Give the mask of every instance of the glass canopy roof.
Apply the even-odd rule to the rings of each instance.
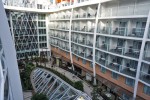
[[[40,68],[36,68],[38,69],[33,70],[31,74],[31,83],[32,81],[33,89],[36,91],[34,92],[46,94],[49,99],[50,100],[92,100],[87,94],[80,91],[76,89],[58,77],[52,73],[47,70]]]

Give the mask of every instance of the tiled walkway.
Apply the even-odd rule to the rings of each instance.
[[[32,95],[32,91],[25,91],[23,92],[24,100],[31,100]]]

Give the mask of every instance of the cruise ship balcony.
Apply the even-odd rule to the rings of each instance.
[[[55,37],[58,37],[58,34],[54,34]]]
[[[148,34],[148,39],[150,39],[150,29],[149,27]]]
[[[149,84],[150,84],[150,73],[146,73],[141,71],[140,74],[140,79],[145,82]]]
[[[96,44],[96,47],[100,49],[108,51],[109,45],[103,41],[101,45],[98,41]]]
[[[90,60],[94,59],[93,58],[93,54],[92,50],[88,50],[90,51],[86,53],[85,57]]]
[[[124,61],[123,60],[124,63],[125,64],[121,66],[121,73],[123,73],[132,77],[135,77],[136,76],[136,72],[138,63],[137,61],[127,59],[123,59]]]
[[[78,55],[79,53],[80,52],[76,49],[74,49],[74,53]]]
[[[79,56],[84,57],[85,57],[85,52],[79,52]]]
[[[131,77],[135,77],[136,75],[136,69],[124,66],[121,66],[121,73],[131,76]]]
[[[127,48],[127,52],[123,55],[135,58],[139,58],[140,50],[138,49],[133,49],[132,45],[131,47]]]
[[[66,50],[69,51],[70,51],[69,46],[66,46]],[[68,45],[69,45],[69,44],[68,43]]]
[[[89,28],[88,32],[94,32],[94,26],[90,28]]]
[[[150,54],[149,56],[150,52],[150,51],[146,50],[148,51],[144,51],[144,55],[143,59],[149,62],[150,62]]]
[[[114,53],[121,54],[123,53],[123,48],[125,47],[121,46],[114,46],[112,50],[111,48],[109,51]]]
[[[113,28],[109,27],[105,26],[107,27],[103,27],[102,29],[98,27],[97,29],[97,33],[106,34],[111,34],[112,31],[110,30]]]
[[[83,26],[81,29],[82,32],[87,32],[87,26]]]
[[[112,36],[113,35],[126,36],[127,34],[127,28],[125,27],[119,27],[115,28],[112,32]]]
[[[74,26],[73,25],[72,30],[76,31],[80,31],[80,26]]]
[[[150,84],[150,65],[145,63],[142,63],[140,74],[140,79],[145,82],[149,84]]]
[[[66,40],[66,36],[62,36],[61,38]]]
[[[87,40],[86,43],[87,46],[93,47],[93,43],[89,40]]]
[[[112,38],[111,41],[113,42],[110,42],[109,47],[109,51],[114,53],[121,54],[123,53],[123,49],[125,45],[125,40],[124,39],[120,39]]]
[[[143,59],[149,62],[150,62],[150,42],[146,42],[144,53]]]
[[[134,37],[143,38],[144,33],[145,29],[146,28],[133,28],[131,33],[127,35],[130,37]]]
[[[105,66],[105,61],[106,63],[105,58],[100,58],[99,56],[95,55],[96,62],[104,66]]]
[[[85,38],[80,39],[77,43],[79,43],[83,45],[87,44],[86,43]]]
[[[141,41],[137,41],[127,40],[126,43],[125,47],[123,51],[123,54],[126,56],[135,58],[139,58],[141,46],[142,41],[141,43]]]
[[[118,73],[120,69],[120,65],[116,62],[114,61],[110,61],[106,60],[106,67],[107,67],[115,71],[118,71]]]

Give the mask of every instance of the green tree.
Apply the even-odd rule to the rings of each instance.
[[[83,87],[83,83],[80,81],[78,81],[74,83],[74,87],[79,90],[83,91],[84,90]]]
[[[36,94],[32,96],[31,100],[48,100],[47,96],[44,94],[40,94],[36,93]]]
[[[27,63],[25,68],[23,72],[21,73],[20,73],[22,85],[24,90],[32,90],[32,85],[30,79],[30,75],[32,71],[35,67],[33,63],[29,62],[30,63]]]
[[[98,98],[99,94],[98,93],[98,89],[96,85],[95,87],[94,85],[93,90],[91,94],[92,96],[92,100],[100,100]]]

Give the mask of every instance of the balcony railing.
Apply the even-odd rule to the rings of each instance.
[[[117,11],[113,9],[117,9],[117,6],[116,8],[114,7],[110,7],[110,8],[106,10],[102,10],[101,12],[101,14],[102,12],[101,17],[106,17],[119,16],[123,16],[138,15],[148,15],[149,11],[149,3],[145,3],[143,4],[144,3],[138,4],[137,3],[137,7],[134,7],[134,5],[126,5],[125,7],[125,5],[121,7],[121,5]]]
[[[131,68],[135,66],[129,67],[125,66],[121,66],[121,73],[128,75],[132,77],[135,77],[136,75],[136,69],[135,68]]]
[[[101,44],[98,42],[96,42],[96,47],[101,49],[104,50],[108,51],[109,49],[109,45],[107,43],[103,43]]]
[[[121,65],[116,62],[113,62],[106,60],[105,66],[115,71],[116,71],[120,72],[121,67],[120,69]]]
[[[105,66],[106,60],[108,60],[104,57],[102,57],[95,55],[96,62],[104,66]]]
[[[107,34],[111,34],[112,32],[112,27],[106,27],[108,26],[104,27],[103,27],[101,30],[99,26],[97,29],[97,33]]]
[[[119,28],[114,28],[116,29],[112,32],[112,36],[113,35],[126,36],[127,34],[127,28],[125,27],[117,27]]]
[[[128,75],[132,77],[135,77],[136,75],[136,69],[135,68],[131,68],[136,66],[134,66],[130,67],[132,66],[125,66],[118,63],[114,61],[115,62],[107,60],[107,58],[103,57],[96,56],[96,62],[106,67],[108,67],[108,68],[118,72],[122,73],[126,75]]]
[[[145,52],[144,50],[144,55],[143,59],[150,62],[150,50],[146,50]]]
[[[140,52],[140,50],[139,49],[135,49],[132,47],[128,47],[130,48],[124,48],[122,55],[123,53],[126,57],[127,56],[135,58],[139,58]],[[126,51],[126,52],[125,53],[125,51]]]
[[[133,28],[131,34],[128,34],[128,36],[132,37],[136,37],[143,38],[144,33],[145,29],[146,28]]]
[[[149,27],[148,33],[148,37],[150,40],[150,29]]]
[[[84,51],[80,51],[76,49],[75,48],[73,52],[78,55],[84,58],[85,58],[86,55]]]
[[[80,44],[85,45],[92,47],[93,45],[93,43],[88,40],[84,39],[86,40],[81,39],[80,41],[78,38],[74,39],[73,37],[72,41]]]
[[[150,84],[150,73],[147,73],[143,71],[141,71],[140,74],[140,79],[145,82],[149,84]]]
[[[139,58],[140,50],[138,49],[134,49],[132,46],[128,47],[125,48],[124,46],[110,45],[106,43],[100,44],[97,42],[96,45],[97,48],[108,51],[114,53],[122,55],[129,56],[127,57]]]
[[[93,58],[93,54],[89,53],[86,53],[85,58],[88,58],[86,59],[92,60]]]
[[[109,48],[109,51],[117,54],[123,54],[124,48],[123,46],[112,45],[111,48],[110,50]]]

